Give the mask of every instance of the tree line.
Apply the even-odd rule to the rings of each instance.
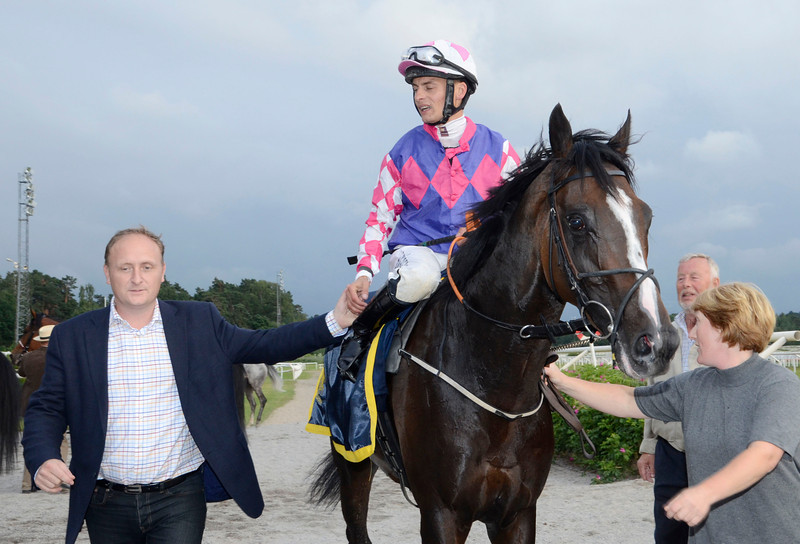
[[[229,322],[241,327],[252,329],[271,328],[277,326],[277,283],[254,279],[244,279],[237,285],[215,278],[207,289],[197,288],[193,295],[177,283],[166,280],[162,285],[159,297],[165,300],[192,300],[213,302]],[[88,311],[104,307],[110,300],[110,294],[99,294],[91,284],[79,285],[76,278],[69,276],[56,278],[36,270],[31,270],[29,278],[31,297],[31,309],[47,314],[56,319],[62,321]],[[0,347],[10,349],[16,340],[14,328],[16,311],[16,272],[8,272],[4,278],[0,278]],[[307,318],[301,306],[294,304],[291,293],[283,290],[280,296],[281,324],[303,320]],[[800,330],[800,311],[777,314],[776,331]],[[31,315],[27,313],[22,318],[26,325]],[[565,343],[571,339],[561,339]]]
[[[278,323],[277,298],[278,283],[254,279],[244,279],[237,285],[215,278],[207,289],[197,288],[193,295],[177,283],[166,280],[161,287],[159,298],[166,300],[191,300],[212,302],[229,322],[241,327],[252,329],[274,328]],[[91,284],[79,285],[76,278],[69,276],[57,278],[33,269],[29,274],[29,285],[31,296],[30,308],[38,313],[45,313],[57,320],[62,321],[88,311],[101,308],[110,303],[110,293],[98,293]],[[16,272],[8,272],[4,278],[0,278],[0,345],[4,350],[11,349],[15,343],[16,291],[17,281]],[[280,296],[281,324],[303,320],[307,318],[301,306],[294,304],[291,292],[281,290]],[[21,320],[28,324],[31,315],[26,311]]]

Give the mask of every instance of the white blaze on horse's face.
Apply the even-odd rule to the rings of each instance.
[[[647,271],[647,266],[644,255],[644,250],[641,243],[642,236],[647,233],[639,233],[633,214],[633,202],[629,196],[619,189],[615,194],[610,194],[606,196],[608,206],[620,224],[625,235],[627,248],[628,267]],[[637,291],[640,307],[649,315],[656,326],[655,330],[660,330],[660,322],[658,310],[659,293],[653,278],[648,278],[639,287]],[[620,361],[621,364],[627,364],[629,361]]]

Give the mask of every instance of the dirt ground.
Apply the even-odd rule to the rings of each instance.
[[[247,428],[251,449],[265,501],[265,511],[259,519],[251,519],[241,512],[233,501],[209,504],[204,542],[211,544],[238,542],[282,544],[315,544],[345,541],[343,520],[337,506],[333,511],[319,508],[307,502],[309,475],[329,446],[325,437],[307,433],[304,428],[314,391],[315,379],[297,381],[295,399],[275,412],[259,426]],[[590,486],[591,477],[559,464],[555,464],[538,504],[537,544],[595,543],[640,544],[653,541],[652,485],[640,480]],[[0,543],[50,544],[63,541],[66,525],[68,498],[66,494],[52,495],[41,492],[21,495],[22,462],[16,470],[0,477]],[[369,526],[372,540],[376,543],[407,544],[418,543],[419,512],[406,502],[396,484],[380,473],[375,480],[370,503]],[[483,524],[475,524],[467,544],[489,543]],[[85,530],[80,533],[78,542],[90,542]]]

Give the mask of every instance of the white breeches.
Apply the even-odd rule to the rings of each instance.
[[[447,255],[433,252],[430,248],[417,246],[402,246],[395,249],[390,258],[388,280],[398,279],[395,297],[399,302],[413,303],[430,297],[437,287],[442,277],[441,273],[446,267]]]

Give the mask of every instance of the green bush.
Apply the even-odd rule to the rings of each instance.
[[[578,434],[557,414],[553,415],[555,438],[555,454],[582,468],[587,472],[596,473],[595,483],[605,483],[633,477],[638,475],[636,464],[643,431],[643,420],[637,419],[615,417],[590,408],[565,394],[565,399],[575,410],[585,430],[597,449],[597,453],[593,459],[585,459]],[[620,371],[601,364],[596,367],[589,365],[581,365],[564,372],[569,375],[589,381],[622,384],[634,387],[644,385],[643,381],[630,378]]]

